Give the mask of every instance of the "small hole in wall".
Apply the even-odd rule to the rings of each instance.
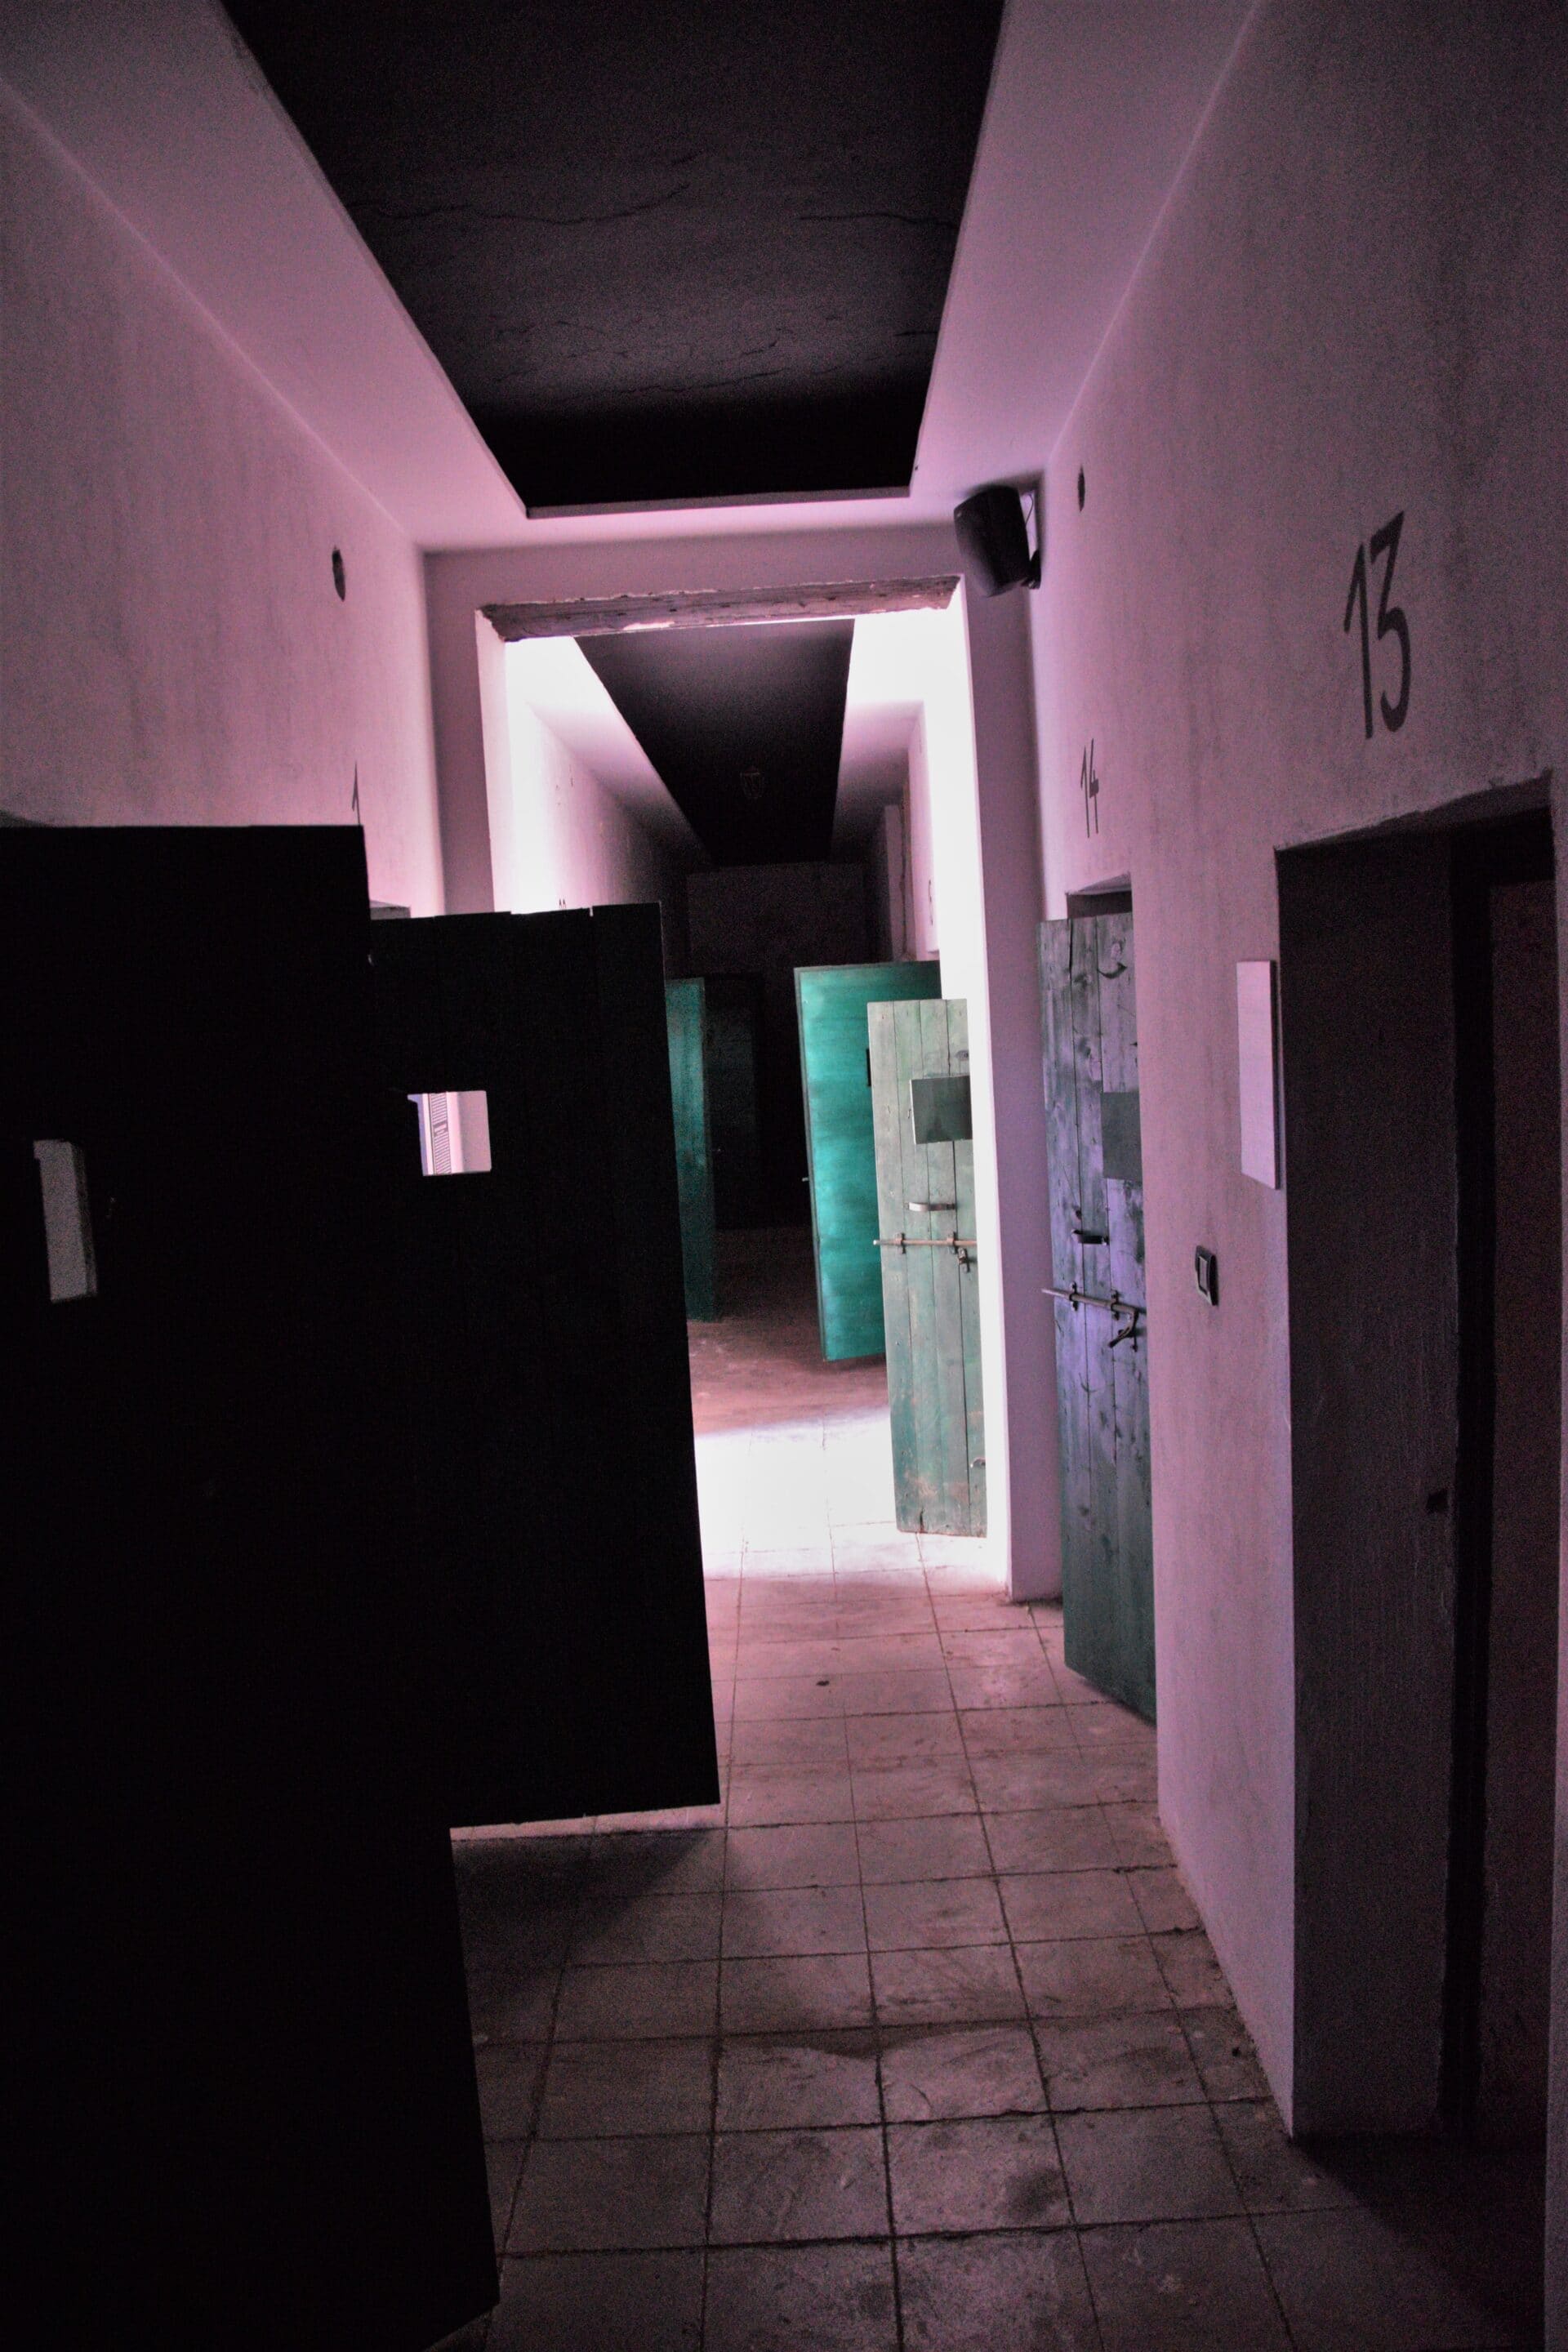
[[[334,588],[340,600],[346,599],[346,572],[342,551],[334,547],[331,555],[331,573]]]
[[[409,1095],[417,1122],[421,1172],[426,1177],[490,1172],[492,1167],[487,1092],[481,1089],[452,1090]]]
[[[1077,479],[1077,490],[1078,505],[1080,511],[1084,509],[1086,498],[1086,479],[1084,470],[1079,468]]]

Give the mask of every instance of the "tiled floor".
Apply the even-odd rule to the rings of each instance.
[[[731,1322],[697,1334],[694,1349],[714,1686],[726,1793],[710,1817],[463,1840],[458,1852],[504,2294],[495,2316],[453,2342],[494,2352],[1449,2352],[1538,2341],[1539,2199],[1529,2167],[1362,2146],[1312,2158],[1286,2143],[1243,2028],[1158,1827],[1152,1733],[1065,1669],[1059,1610],[1009,1608],[979,1545],[902,1537],[891,1527],[887,1423],[868,1367],[823,1373],[803,1351],[799,1257],[782,1245],[757,1261]]]

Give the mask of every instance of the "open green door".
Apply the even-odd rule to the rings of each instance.
[[[985,1531],[985,1474],[966,1003],[961,999],[873,1003],[868,1010],[879,1214],[879,1240],[897,1521],[907,1531],[981,1536]]]
[[[795,972],[819,1322],[824,1359],[833,1360],[880,1354],[884,1347],[882,1286],[875,1243],[879,1233],[877,1183],[867,1008],[872,1003],[939,997],[940,966],[929,961],[807,968]]]
[[[666,982],[666,1006],[686,1309],[689,1319],[711,1320],[716,1317],[714,1181],[710,1123],[706,986],[699,978]]]
[[[1091,1683],[1152,1720],[1156,1712],[1142,1178],[1131,913],[1046,923],[1041,929],[1041,967],[1062,1490],[1064,1633],[1067,1663]]]

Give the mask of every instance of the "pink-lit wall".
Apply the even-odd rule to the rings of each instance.
[[[1568,212],[1568,33],[1560,9],[1447,9],[1411,0],[1366,10],[1318,0],[1268,0],[1256,16],[1048,468],[1046,583],[1036,612],[1046,872],[1053,914],[1068,891],[1130,874],[1135,898],[1149,1281],[1162,1811],[1287,2114],[1293,2095],[1295,1713],[1284,1196],[1242,1176],[1238,1150],[1235,963],[1279,952],[1274,851],[1564,768],[1568,741],[1562,563],[1568,533],[1568,303],[1562,227]],[[1342,627],[1355,551],[1397,512],[1405,517],[1392,600],[1407,614],[1414,654],[1407,719],[1364,734],[1358,630]],[[1223,1276],[1217,1313],[1194,1290],[1195,1244],[1217,1250]],[[1079,784],[1091,737],[1100,787],[1092,832]],[[1373,635],[1380,691],[1395,694],[1398,651]]]
[[[0,88],[0,230],[4,315],[0,351],[4,496],[0,508],[0,810],[48,823],[350,823],[356,771],[374,897],[430,914],[442,907],[420,557],[309,433],[17,101]],[[343,555],[348,595],[340,603],[331,570],[334,546]]]
[[[658,902],[677,916],[683,885],[679,871],[617,799],[531,707],[515,684],[508,698],[510,758],[500,778],[490,776],[489,810],[497,900],[518,913],[619,903]]]

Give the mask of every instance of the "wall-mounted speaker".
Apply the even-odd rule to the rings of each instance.
[[[1041,560],[1038,543],[1031,550],[1023,495],[1009,485],[987,485],[955,508],[953,521],[966,572],[985,596],[992,597],[1017,585],[1038,586],[1041,575]]]

